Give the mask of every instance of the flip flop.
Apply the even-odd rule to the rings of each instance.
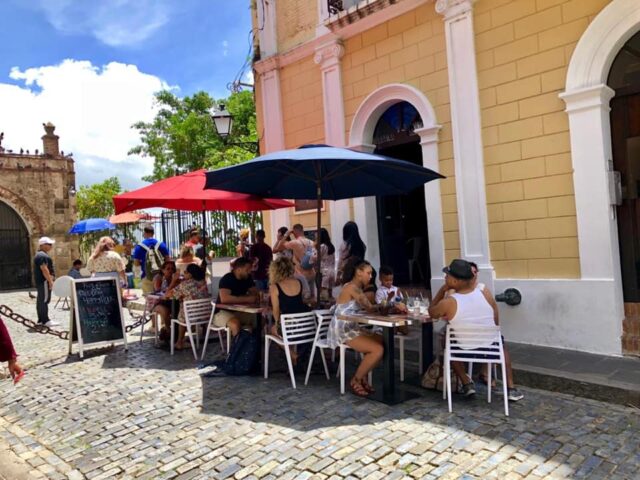
[[[14,377],[13,382],[15,386],[25,375],[25,374],[24,370],[19,373],[19,374]]]

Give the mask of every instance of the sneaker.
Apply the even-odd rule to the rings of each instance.
[[[207,375],[212,373],[218,371],[218,370],[217,366],[213,365],[209,365],[198,369],[198,374],[202,376],[207,376]]]
[[[469,382],[469,383],[463,385],[462,388],[462,392],[464,396],[468,397],[474,395],[476,392],[475,387],[473,382]]]
[[[523,399],[524,395],[516,388],[509,388],[508,391],[508,399],[511,401],[515,402],[520,400]]]
[[[44,326],[49,327],[60,326],[60,324],[61,323],[50,320],[44,324]]]

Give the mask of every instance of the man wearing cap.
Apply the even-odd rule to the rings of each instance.
[[[53,326],[58,325],[49,319],[48,312],[48,305],[50,301],[54,277],[54,271],[53,262],[48,253],[53,247],[55,240],[45,236],[39,239],[39,249],[34,258],[34,275],[37,291],[37,304],[36,302],[38,320],[38,324],[49,326]]]
[[[429,311],[431,318],[438,319],[443,318],[454,326],[491,326],[498,325],[498,310],[494,300],[487,289],[478,287],[472,265],[467,261],[460,259],[454,259],[449,266],[444,268],[446,288],[447,292],[442,297],[440,293],[434,299]],[[453,370],[463,384],[463,393],[467,396],[475,394],[475,387],[473,382],[466,372],[462,362],[451,362]],[[508,396],[510,401],[518,401],[524,397],[514,386],[510,357],[504,345]]]

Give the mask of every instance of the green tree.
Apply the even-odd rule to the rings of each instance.
[[[141,143],[129,151],[129,153],[154,158],[154,167],[152,175],[145,177],[145,181],[155,181],[175,175],[176,171],[183,172],[206,168],[212,169],[239,163],[253,158],[253,154],[239,147],[225,144],[215,131],[209,112],[214,105],[214,99],[205,92],[197,92],[193,96],[177,97],[174,93],[164,90],[155,95],[159,110],[152,122],[138,122],[132,126],[139,131]],[[220,101],[234,117],[233,129],[227,143],[257,141],[255,105],[252,92],[243,91],[231,94],[229,98]]]
[[[79,219],[94,218],[107,218],[115,213],[112,197],[122,192],[118,177],[111,177],[102,182],[88,186],[80,186],[76,196],[78,215]]]
[[[115,213],[115,208],[112,199],[113,196],[121,193],[121,186],[117,177],[111,177],[100,183],[93,184],[88,186],[80,186],[76,198],[78,214],[78,218],[82,220],[89,218],[107,218]],[[79,236],[79,244],[81,255],[86,259],[90,254],[98,239],[107,233],[103,231],[84,234]]]

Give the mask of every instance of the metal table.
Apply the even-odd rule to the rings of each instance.
[[[368,397],[374,400],[390,405],[394,405],[419,396],[418,394],[399,388],[396,384],[395,365],[395,343],[394,339],[395,335],[394,328],[400,326],[409,325],[417,321],[423,322],[423,339],[425,334],[424,330],[424,325],[432,326],[427,316],[402,314],[385,316],[378,314],[359,313],[357,314],[347,314],[337,316],[340,320],[356,322],[362,324],[383,327],[384,352],[383,363],[383,389],[376,389],[376,392]],[[432,329],[426,328],[427,334],[430,329],[432,338]],[[425,348],[425,344],[423,344],[423,355]],[[432,355],[432,346],[430,349]]]

